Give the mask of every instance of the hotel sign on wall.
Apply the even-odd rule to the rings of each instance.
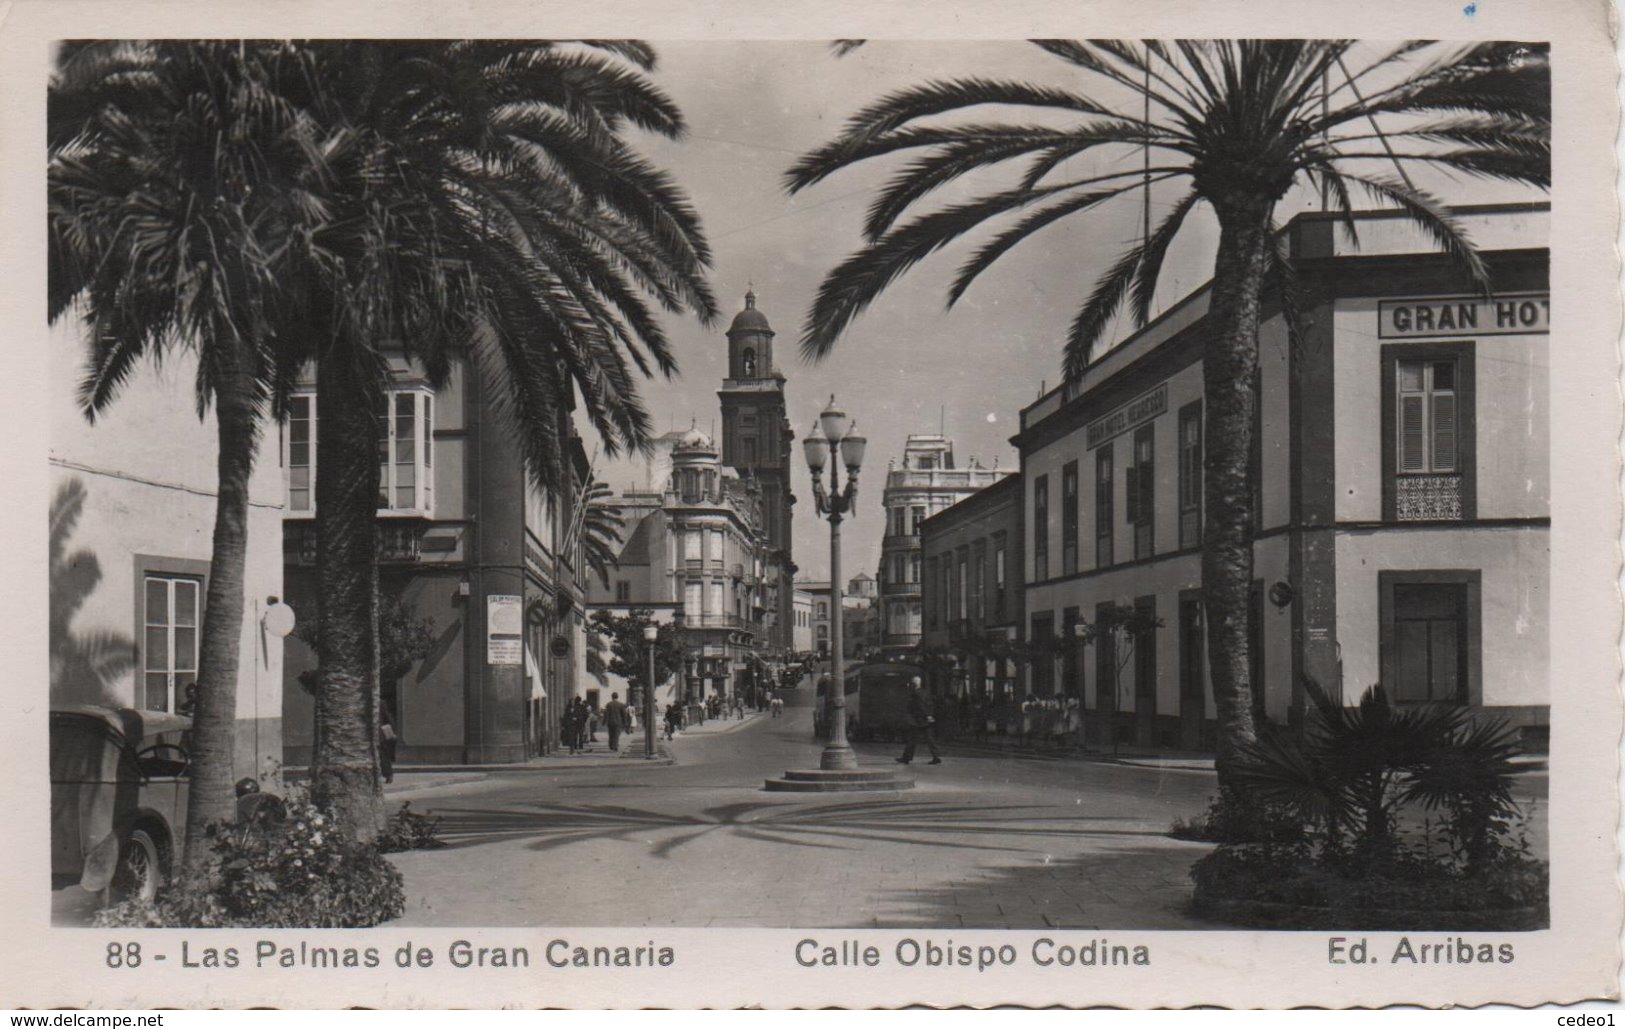
[[[1548,334],[1550,300],[1547,295],[1522,295],[1517,296],[1430,298],[1379,301],[1379,339],[1400,339],[1509,334]]]
[[[1086,432],[1086,446],[1091,449],[1167,411],[1167,385],[1163,383],[1088,425]]]

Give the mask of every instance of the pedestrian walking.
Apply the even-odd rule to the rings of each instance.
[[[677,703],[672,701],[667,707],[665,713],[665,739],[669,741],[674,739],[675,733],[682,718],[682,713]]]
[[[630,731],[627,706],[619,700],[618,693],[612,693],[610,702],[605,706],[604,715],[609,747],[612,752],[619,752],[619,740],[622,733]]]
[[[387,703],[382,703],[380,711],[379,734],[379,762],[382,781],[387,784],[393,783],[393,768],[396,754],[397,736],[393,723],[392,713]]]
[[[933,729],[935,720],[923,691],[923,682],[919,676],[911,677],[907,713],[909,724],[909,736],[902,755],[895,760],[900,763],[909,764],[913,759],[918,743],[923,741],[932,755],[931,764],[942,764]]]
[[[560,729],[563,743],[572,755],[578,752],[579,742],[575,732],[575,704],[573,700],[566,703],[560,716]]]

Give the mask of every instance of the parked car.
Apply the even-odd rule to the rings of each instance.
[[[191,769],[185,738],[192,725],[189,718],[166,712],[88,705],[53,706],[50,716],[52,878],[76,878],[84,890],[101,893],[108,904],[135,897],[151,900],[182,858]],[[238,819],[275,819],[281,806],[279,798],[259,792],[257,783],[247,780],[238,784]]]

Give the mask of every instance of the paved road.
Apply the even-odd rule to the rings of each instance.
[[[1212,774],[957,753],[950,746],[943,766],[914,765],[917,789],[879,794],[773,795],[762,790],[763,779],[793,767],[816,767],[820,747],[811,740],[811,690],[800,690],[781,719],[760,717],[726,732],[681,737],[671,745],[679,764],[655,768],[629,766],[554,774],[518,773],[412,793],[413,808],[439,814],[448,848],[393,856],[407,877],[408,906],[400,925],[432,925],[1199,928],[1206,925],[1186,912],[1189,865],[1208,849],[1163,836],[1173,818],[1202,811],[1213,791]],[[863,765],[890,766],[896,747],[859,745]]]

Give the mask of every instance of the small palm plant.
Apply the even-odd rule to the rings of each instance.
[[[1244,749],[1236,781],[1257,800],[1285,807],[1321,831],[1321,862],[1337,866],[1351,859],[1358,868],[1397,854],[1396,816],[1407,805],[1446,810],[1445,827],[1466,873],[1478,871],[1500,851],[1500,843],[1517,808],[1511,793],[1518,745],[1513,731],[1504,722],[1475,723],[1463,709],[1438,705],[1396,709],[1381,685],[1371,686],[1354,707],[1346,706],[1310,681],[1305,686],[1314,710],[1301,738],[1271,733]]]

